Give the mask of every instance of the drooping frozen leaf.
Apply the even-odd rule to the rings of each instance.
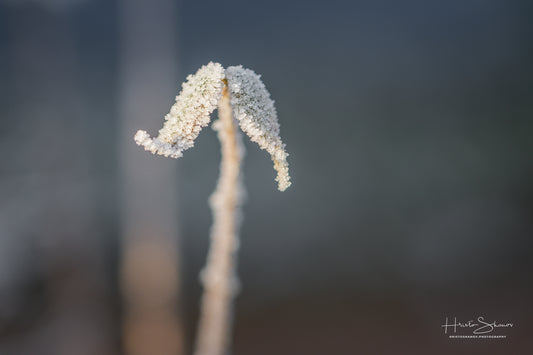
[[[143,146],[147,151],[173,158],[178,158],[182,156],[184,151],[194,146],[194,142],[202,128],[208,125],[210,121],[210,115],[216,107],[222,94],[224,74],[224,69],[220,64],[211,62],[198,70],[196,74],[188,76],[187,81],[182,85],[182,89],[170,111],[165,117],[165,122],[157,137],[153,138],[145,131],[139,130],[134,137],[137,144]]]
[[[230,94],[234,117],[238,121],[241,128],[250,138],[254,142],[258,143],[261,149],[265,150],[271,155],[277,175],[278,186],[279,190],[283,191],[291,185],[288,169],[288,164],[286,159],[288,155],[285,150],[285,144],[281,141],[280,134],[280,129],[275,108],[274,103],[259,76],[250,69],[246,69],[241,66],[234,66],[226,68],[226,77]]]

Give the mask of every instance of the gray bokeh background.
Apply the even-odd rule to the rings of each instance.
[[[246,138],[245,181],[248,194],[239,257],[242,290],[236,305],[234,354],[378,354],[531,353],[533,322],[531,271],[533,266],[533,85],[533,4],[528,1],[203,1],[168,1],[175,16],[175,67],[171,75],[175,86],[139,128],[156,132],[186,76],[211,60],[227,66],[240,64],[259,72],[276,102],[283,140],[287,145],[293,185],[284,193],[277,192],[269,156]],[[121,177],[118,138],[133,132],[121,132],[119,114],[120,80],[120,2],[99,0],[70,1],[0,1],[0,354],[54,354],[62,337],[49,336],[69,327],[48,324],[85,324],[78,337],[64,336],[80,347],[97,339],[109,354],[122,352],[120,332],[121,306],[118,288]],[[152,156],[177,170],[177,211],[181,282],[180,306],[185,330],[186,349],[191,349],[201,290],[197,276],[205,261],[211,216],[207,200],[217,180],[220,155],[215,133],[207,127],[198,138],[196,146],[175,162]],[[441,326],[446,316],[472,319],[478,316],[515,324],[503,341],[454,341],[444,336]],[[54,308],[92,294],[96,295],[63,317],[55,316]],[[55,299],[53,289],[63,287],[65,278],[70,280],[66,299]],[[158,32],[158,18],[147,12],[145,25]],[[138,148],[139,160],[149,154]]]

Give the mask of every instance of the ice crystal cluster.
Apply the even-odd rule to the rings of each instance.
[[[145,131],[139,130],[135,136],[136,143],[152,153],[175,158],[181,157],[184,151],[192,147],[201,129],[209,124],[211,114],[217,106],[223,92],[224,87],[227,83],[233,115],[240,127],[250,138],[271,155],[277,174],[278,189],[284,191],[291,184],[288,170],[287,155],[279,134],[280,130],[274,103],[259,76],[251,70],[236,66],[229,67],[225,70],[220,64],[211,62],[198,70],[196,74],[188,76],[187,81],[182,85],[182,89],[170,111],[165,117],[165,122],[157,137],[153,138]]]
[[[176,102],[165,117],[165,122],[157,138],[151,138],[146,131],[140,130],[135,134],[135,141],[152,153],[174,158],[178,158],[183,155],[183,151],[192,147],[201,129],[210,123],[210,115],[216,107],[221,96],[225,77],[223,68],[220,64],[210,63],[197,71],[196,75],[189,75],[186,82],[182,86],[182,90],[176,98]]]

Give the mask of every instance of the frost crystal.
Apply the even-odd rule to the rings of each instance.
[[[238,121],[241,128],[250,138],[254,142],[269,153],[274,163],[274,167],[278,173],[276,178],[279,190],[283,191],[291,185],[288,169],[288,164],[286,159],[288,155],[285,151],[285,146],[282,142],[279,133],[280,130],[274,103],[259,76],[251,70],[242,68],[242,66],[234,66],[226,68],[226,77],[228,81],[228,87],[230,91],[231,103],[235,119]]]
[[[196,74],[187,76],[187,80],[182,86],[182,90],[176,98],[176,103],[172,106],[170,111],[165,117],[166,121],[157,138],[151,138],[145,131],[139,130],[134,137],[137,144],[142,146],[148,151],[169,157],[178,158],[182,156],[182,152],[194,146],[194,142],[202,128],[208,125],[210,121],[210,115],[215,109],[222,94],[224,74],[224,69],[220,64],[211,62],[198,70]]]
[[[146,131],[139,130],[134,137],[137,144],[144,147],[147,151],[169,157],[178,158],[182,156],[184,151],[192,147],[196,138],[203,127],[207,126],[210,120],[210,115],[216,107],[222,95],[224,85],[227,83],[233,115],[241,128],[250,138],[271,155],[277,175],[276,179],[279,190],[283,191],[291,185],[285,147],[279,135],[280,130],[274,103],[259,76],[251,70],[236,66],[229,67],[225,70],[220,64],[211,62],[198,70],[196,74],[189,76],[169,113],[165,117],[165,122],[157,137],[152,139]]]

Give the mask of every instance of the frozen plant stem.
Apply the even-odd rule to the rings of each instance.
[[[242,188],[240,176],[240,167],[242,155],[242,145],[239,134],[236,129],[236,123],[233,118],[228,89],[224,87],[222,97],[219,102],[218,108],[219,120],[214,123],[213,128],[217,130],[222,152],[220,175],[216,188],[210,199],[210,203],[213,213],[214,222],[211,232],[211,244],[205,269],[202,275],[202,280],[204,288],[196,345],[196,355],[225,355],[229,346],[229,341],[232,317],[232,300],[236,291],[234,287],[237,283],[235,271],[236,251],[238,247],[238,235]]]
[[[240,166],[244,149],[242,144],[240,131],[246,133],[250,139],[270,154],[277,174],[278,189],[284,192],[291,184],[285,147],[279,135],[280,128],[274,103],[259,76],[251,70],[238,66],[232,66],[225,69],[218,63],[210,62],[188,77],[169,112],[165,117],[165,122],[157,137],[151,137],[146,131],[140,130],[134,136],[136,143],[152,153],[174,158],[181,158],[185,150],[192,148],[201,129],[209,124],[211,114],[218,105],[219,118],[212,126],[218,133],[222,149],[221,170],[218,184],[210,200],[214,221],[211,233],[211,244],[206,267],[202,274],[202,280],[205,290],[202,301],[195,355],[226,355],[230,347],[232,315],[232,302],[236,292],[237,279],[235,275],[236,253],[238,246],[237,238],[241,216],[240,210],[244,190],[241,183]]]

